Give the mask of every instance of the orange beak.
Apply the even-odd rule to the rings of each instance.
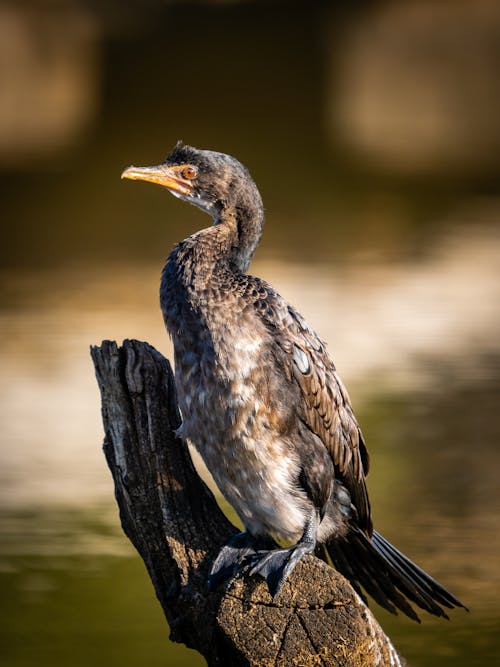
[[[184,195],[189,195],[193,186],[190,181],[183,178],[180,173],[182,167],[177,166],[173,167],[169,167],[165,165],[159,165],[150,167],[137,167],[131,166],[123,171],[121,178],[133,180],[140,180],[158,184],[166,188],[171,191]]]

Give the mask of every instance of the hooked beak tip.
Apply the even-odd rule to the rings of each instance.
[[[131,166],[123,170],[120,177],[122,179],[127,179],[136,180],[138,179],[138,175],[135,166]]]

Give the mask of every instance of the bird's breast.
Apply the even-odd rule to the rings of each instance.
[[[297,485],[300,466],[289,432],[290,408],[286,408],[277,374],[274,369],[265,330],[258,320],[251,324],[244,313],[228,324],[229,313],[221,311],[206,318],[207,325],[198,331],[174,336],[176,367],[176,382],[183,421],[182,432],[198,449],[221,491],[236,510],[249,530],[257,534],[270,534],[283,539],[296,539],[302,533],[307,500]]]
[[[206,438],[206,428],[199,430],[201,414],[206,423],[208,419],[213,432],[220,436],[221,432],[228,434],[252,433],[257,427],[263,428],[267,426],[264,401],[269,391],[269,381],[262,367],[264,340],[254,328],[251,333],[241,320],[228,323],[228,313],[221,308],[218,312],[205,319],[205,325],[196,331],[182,331],[173,335],[176,366],[176,381],[186,434],[197,444]]]

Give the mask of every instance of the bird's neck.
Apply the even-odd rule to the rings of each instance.
[[[204,290],[212,280],[220,280],[222,275],[229,276],[246,272],[261,236],[264,219],[262,203],[257,202],[253,208],[243,207],[221,206],[215,215],[213,225],[194,234],[183,242],[175,253],[175,261],[182,276],[182,282],[196,291]]]
[[[259,195],[257,199],[253,198],[252,202],[246,202],[238,206],[223,206],[214,221],[214,228],[222,243],[220,249],[223,255],[213,259],[225,262],[231,270],[242,273],[246,272],[261,237],[264,221],[264,212],[262,202]]]

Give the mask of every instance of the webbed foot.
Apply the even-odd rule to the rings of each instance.
[[[240,571],[247,565],[251,558],[256,556],[258,549],[263,547],[263,542],[253,536],[248,532],[241,532],[234,535],[221,549],[210,570],[208,581],[209,590],[214,590],[217,586],[236,575]],[[272,545],[272,541],[267,540],[264,546],[268,548]]]
[[[259,574],[265,578],[271,595],[274,598],[278,595],[287,579],[303,556],[314,551],[314,545],[299,543],[296,545],[286,549],[279,549],[268,552],[266,555],[260,558],[250,571],[250,575]]]
[[[303,556],[314,552],[316,545],[317,518],[315,509],[305,528],[303,535],[297,544],[288,548],[271,550],[266,553],[256,553],[252,560],[254,564],[250,571],[250,575],[259,574],[265,578],[268,585],[269,591],[273,599],[278,595],[287,579]]]

